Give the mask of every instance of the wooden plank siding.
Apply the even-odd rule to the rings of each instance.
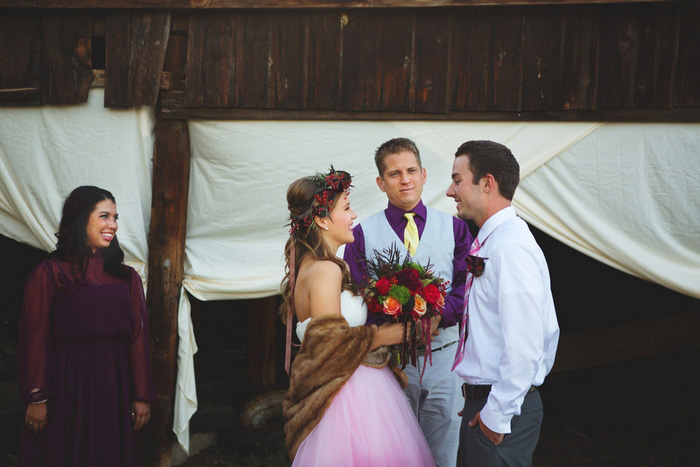
[[[278,11],[191,12],[186,94],[184,106],[175,90],[164,110],[185,111],[185,107],[256,109],[280,109],[367,112],[411,112],[429,114],[464,112],[524,112],[621,109],[670,109],[677,105],[697,107],[700,78],[698,34],[692,33],[697,7],[678,2],[669,4],[638,4],[586,6],[443,8],[426,10],[410,9]]]
[[[156,11],[140,10],[136,11],[126,10],[119,10],[106,15],[105,38],[105,60],[106,64],[105,107],[133,107],[141,105],[156,106],[159,97],[161,73],[163,67],[170,31],[170,14],[167,10]]]
[[[109,108],[159,104],[165,118],[213,118],[468,119],[507,120],[518,119],[648,121],[700,121],[700,2],[661,2],[424,8],[211,9],[169,10],[35,10],[9,9],[0,18],[0,104],[84,102],[89,81],[90,49],[91,16],[99,16],[105,41],[105,103]],[[164,70],[165,43],[187,54],[182,68]],[[168,90],[158,89],[162,71],[173,77]],[[176,31],[170,32],[170,15]],[[58,36],[57,30],[72,32]]]
[[[396,7],[425,8],[447,6],[511,5],[574,4],[638,3],[643,2],[667,2],[675,0],[0,0],[0,7],[43,8],[114,8],[193,9],[248,8],[266,9],[275,8],[371,8]]]
[[[39,104],[41,94],[41,37],[40,33],[41,23],[32,11],[15,11],[10,15],[0,15],[0,103],[22,101]]]
[[[68,104],[85,103],[93,78],[92,51],[93,25],[98,24],[104,29],[100,32],[105,38],[105,107],[134,107],[144,105],[156,106],[159,97],[161,73],[169,36],[170,11],[130,10],[115,10],[105,14],[95,14],[88,10],[12,10],[0,10],[0,104],[8,105],[27,104]]]

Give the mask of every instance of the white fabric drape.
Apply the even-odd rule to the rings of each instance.
[[[524,219],[566,244],[610,266],[693,297],[700,297],[700,124],[606,124],[571,148],[547,163],[522,181],[516,193],[516,208]]]
[[[288,185],[297,178],[326,170],[332,163],[336,168],[349,171],[355,177],[351,200],[359,221],[386,206],[386,198],[377,188],[373,152],[380,144],[391,137],[406,136],[417,142],[428,177],[423,197],[428,206],[454,213],[454,202],[445,196],[455,152],[460,143],[475,138],[497,140],[511,147],[521,161],[523,176],[527,175],[596,128],[596,123],[457,123],[399,122],[210,122],[196,121],[189,124],[192,154],[185,274],[185,287],[200,300],[265,297],[278,293],[282,272],[282,249],[288,235],[285,226],[287,211],[285,196]]]

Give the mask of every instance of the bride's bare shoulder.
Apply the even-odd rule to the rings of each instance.
[[[314,274],[314,275],[319,274],[323,275],[324,278],[332,279],[336,277],[342,279],[342,272],[341,268],[337,264],[332,261],[328,260],[319,260],[317,261],[312,261],[312,263],[308,265],[307,269],[307,273]]]

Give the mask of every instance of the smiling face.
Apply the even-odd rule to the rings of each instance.
[[[337,196],[329,216],[322,218],[316,218],[316,222],[322,230],[322,234],[324,239],[330,247],[337,249],[341,245],[354,242],[354,235],[352,230],[354,221],[357,217],[353,210],[351,209],[347,190]]]
[[[377,177],[376,182],[380,189],[387,194],[389,201],[395,206],[407,211],[413,209],[420,201],[422,194],[423,186],[426,181],[426,170],[421,167],[414,153],[407,151],[403,151],[398,153],[388,155],[384,160],[384,171],[381,177]]]
[[[100,249],[108,247],[112,241],[118,229],[118,215],[116,211],[116,204],[108,198],[97,203],[94,209],[90,214],[86,228],[87,244],[91,248],[93,253]]]
[[[452,182],[445,196],[453,198],[457,204],[458,217],[464,220],[473,220],[480,228],[488,217],[486,215],[486,198],[483,190],[486,177],[479,180],[477,184],[474,184],[474,175],[470,167],[469,155],[462,155],[456,158],[453,164],[452,177]]]

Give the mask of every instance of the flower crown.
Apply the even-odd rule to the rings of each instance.
[[[332,209],[336,194],[348,190],[351,186],[352,177],[348,172],[342,171],[337,171],[331,166],[327,174],[319,173],[306,179],[317,184],[317,188],[313,196],[313,200],[309,209],[297,215],[290,215],[290,234],[306,231],[309,227],[313,225],[313,218],[317,216],[322,218],[327,217]]]

